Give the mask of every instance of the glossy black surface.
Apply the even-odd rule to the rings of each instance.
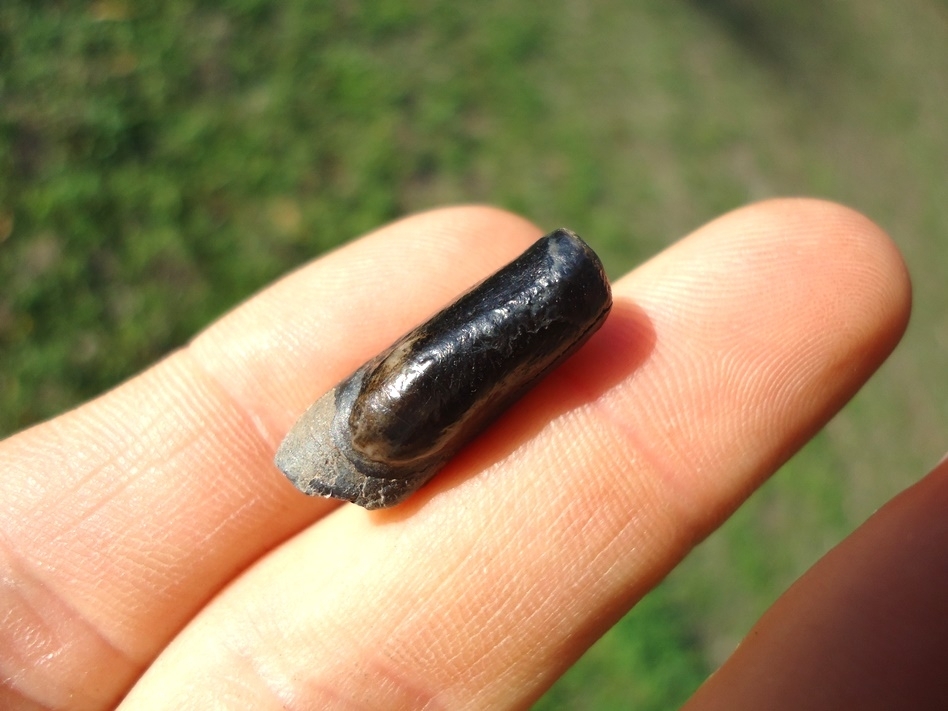
[[[348,443],[356,457],[388,467],[388,476],[403,472],[409,475],[415,463],[451,457],[471,437],[583,341],[604,318],[612,299],[599,262],[586,244],[562,229],[540,240],[519,257],[402,339],[361,370],[361,376],[342,386],[337,401],[345,411],[347,389],[359,388],[347,416]]]
[[[344,498],[371,508],[395,504],[421,485],[472,438],[548,372],[582,345],[604,320],[611,306],[611,292],[599,258],[582,240],[568,230],[557,230],[535,243],[526,252],[360,368],[324,398],[332,397],[331,407],[321,400],[320,416],[304,417],[294,428],[306,427],[307,437],[287,437],[276,462],[297,486],[308,493]],[[308,456],[299,451],[307,446],[308,438],[313,440]]]

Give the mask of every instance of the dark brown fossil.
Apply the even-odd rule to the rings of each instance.
[[[561,228],[540,239],[523,254],[402,338],[323,396],[303,414],[281,444],[274,461],[303,493],[345,499],[370,509],[394,506],[428,481],[460,449],[540,379],[580,347],[601,326],[611,307],[611,290],[598,257],[576,234]]]

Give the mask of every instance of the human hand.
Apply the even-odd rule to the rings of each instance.
[[[0,445],[0,554],[0,659],[6,684],[0,692],[3,708],[105,709],[124,699],[123,708],[519,708],[528,704],[841,406],[891,351],[904,329],[909,307],[908,279],[895,248],[874,225],[846,209],[814,201],[788,200],[755,205],[718,219],[613,284],[614,312],[591,340],[401,507],[375,512],[300,495],[272,465],[272,453],[297,416],[321,393],[464,289],[515,256],[542,233],[510,214],[479,207],[442,210],[401,220],[294,273],[233,312],[150,370],[83,407],[12,437]]]

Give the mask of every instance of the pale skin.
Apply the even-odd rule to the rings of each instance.
[[[756,204],[713,221],[614,283],[615,313],[585,348],[526,397],[407,503],[380,513],[302,496],[270,462],[279,441],[305,407],[356,367],[473,283],[513,258],[542,233],[536,226],[502,211],[475,207],[438,210],[396,222],[293,273],[244,304],[145,373],[73,411],[0,443],[0,707],[6,709],[402,709],[525,709],[597,638],[667,573],[848,400],[897,344],[909,317],[910,287],[901,257],[877,225],[843,207],[806,199]],[[687,709],[894,708],[944,708],[948,583],[948,470],[944,466],[884,509],[812,570],[776,604],[729,662],[694,697]]]

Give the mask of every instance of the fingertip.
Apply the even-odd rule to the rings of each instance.
[[[764,201],[735,210],[704,226],[615,284],[614,294],[639,305],[653,326],[656,345],[628,388],[614,390],[615,408],[634,412],[641,402],[650,403],[650,415],[666,410],[666,415],[635,424],[640,439],[663,443],[648,450],[674,490],[680,520],[691,522],[687,540],[700,539],[716,526],[757,485],[833,416],[892,351],[905,329],[911,305],[911,291],[907,271],[898,250],[882,229],[854,210],[823,200],[791,198]],[[742,467],[710,486],[704,473],[733,457],[734,450],[742,452]],[[652,424],[673,421],[685,409],[696,413],[686,429]]]
[[[519,254],[540,235],[540,230],[528,221],[507,211],[485,206],[461,206],[436,209],[403,218],[351,242],[284,277],[210,327],[192,342],[189,353],[226,389],[232,398],[254,414],[273,446],[307,405],[363,362],[466,289]]]
[[[912,285],[907,266],[896,244],[883,228],[859,211],[832,201],[813,198],[784,198],[765,201],[744,209],[757,212],[762,224],[782,225],[800,234],[817,236],[817,250],[813,255],[814,267],[822,260],[849,265],[845,272],[850,275],[850,295],[879,317],[880,325],[887,326],[896,338],[900,337],[908,322],[912,300]]]
[[[521,251],[542,234],[542,230],[532,222],[517,214],[495,206],[471,204],[441,207],[410,215],[368,235],[369,239],[379,234],[385,234],[390,237],[402,237],[405,233],[416,237],[420,235],[436,246],[439,240],[459,241],[461,247],[468,249],[502,249],[506,252],[512,246]]]
[[[816,235],[815,248],[804,270],[818,274],[825,270],[825,283],[831,294],[827,301],[827,308],[835,308],[843,318],[839,322],[841,329],[847,330],[854,352],[861,350],[865,355],[862,362],[869,373],[884,361],[899,342],[909,322],[912,300],[912,288],[908,269],[897,246],[884,229],[857,210],[830,201],[804,198],[792,198],[764,203],[761,207],[774,213],[771,218],[793,221],[794,214],[801,233]]]
[[[906,265],[895,243],[880,226],[858,211],[840,204],[822,199],[794,197],[771,199],[745,206],[714,220],[691,235],[683,244],[699,240],[709,256],[733,263],[743,261],[754,267],[746,272],[746,280],[758,294],[757,298],[766,298],[768,291],[774,299],[791,298],[803,312],[804,321],[838,327],[850,338],[877,352],[879,357],[871,360],[875,367],[894,348],[907,326],[911,309],[911,282]],[[732,291],[736,294],[750,291],[735,283]],[[842,345],[851,345],[853,341],[841,340]]]
[[[457,289],[459,284],[478,280],[483,272],[489,273],[519,254],[542,234],[540,228],[524,218],[508,211],[487,205],[458,205],[432,209],[407,216],[346,244],[329,257],[333,261],[337,254],[346,261],[341,278],[348,280],[350,275],[360,271],[367,288],[373,285],[382,288],[396,280],[402,280],[409,286],[425,286],[430,292],[440,288]],[[410,278],[422,272],[427,276],[425,282]],[[302,270],[303,279],[308,277],[309,265]]]

